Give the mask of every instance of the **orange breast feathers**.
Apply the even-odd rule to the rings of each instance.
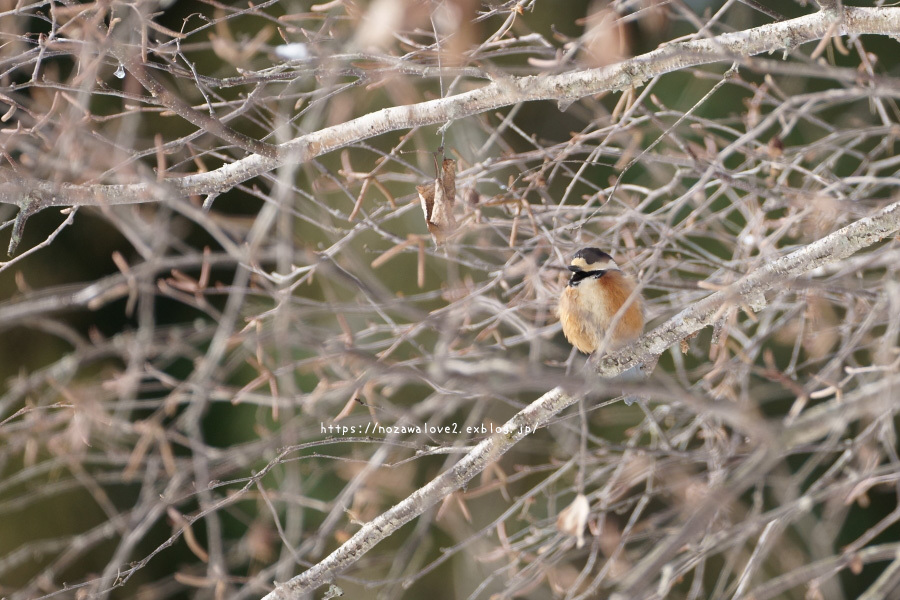
[[[639,337],[643,329],[643,318],[640,297],[631,298],[635,288],[634,282],[619,270],[608,270],[599,278],[588,278],[583,280],[576,286],[567,286],[561,295],[558,307],[558,313],[566,339],[580,351],[587,354],[594,352],[606,340],[605,352],[625,344]],[[610,327],[615,321],[614,332],[606,339]],[[623,308],[627,301],[629,306]]]

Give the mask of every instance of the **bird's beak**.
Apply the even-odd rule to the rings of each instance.
[[[571,271],[574,272],[581,272],[583,269],[579,266],[574,265],[570,265],[566,268]]]

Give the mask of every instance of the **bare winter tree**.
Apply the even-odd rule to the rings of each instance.
[[[899,8],[799,2],[672,0],[415,0],[242,2],[141,0],[96,2],[0,0],[0,223],[9,248],[0,275],[0,598],[212,598],[285,600],[335,597],[500,599],[505,598],[889,598],[900,589],[900,467],[896,429],[900,407],[900,199]],[[554,313],[570,254],[587,245],[607,250],[639,284],[648,328],[635,344],[586,358],[566,344]],[[640,363],[649,379],[615,378]]]

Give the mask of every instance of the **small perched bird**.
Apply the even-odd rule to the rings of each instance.
[[[634,296],[636,286],[633,280],[620,270],[610,255],[590,246],[575,253],[568,268],[572,275],[559,300],[558,312],[565,338],[581,352],[591,355],[606,340],[604,352],[621,346],[641,336],[644,324],[640,296]],[[611,326],[615,327],[610,335],[609,331]]]

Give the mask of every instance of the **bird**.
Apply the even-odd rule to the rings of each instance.
[[[582,353],[592,354],[602,346],[604,352],[618,348],[638,338],[643,330],[644,322],[641,299],[634,281],[620,269],[610,255],[594,247],[581,248],[574,254],[568,267],[572,274],[560,297],[558,304],[558,314],[566,339]]]

